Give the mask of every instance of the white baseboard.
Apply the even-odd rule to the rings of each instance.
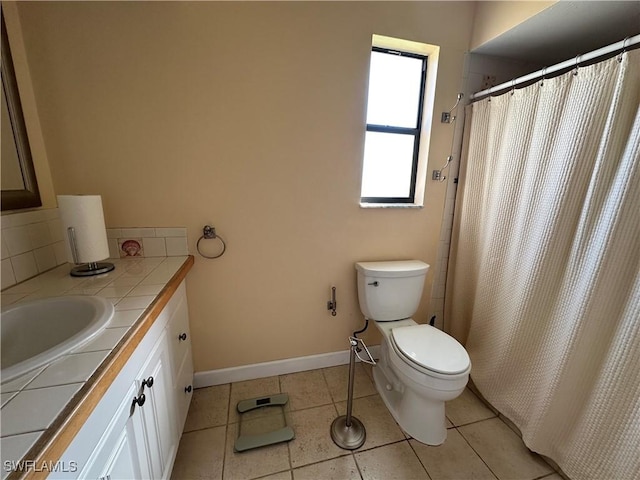
[[[214,370],[195,372],[194,377],[194,388],[199,388],[229,383],[292,373],[347,364],[349,363],[349,350],[294,358]],[[379,344],[368,347],[374,358],[379,358]]]

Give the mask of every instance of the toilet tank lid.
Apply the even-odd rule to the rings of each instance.
[[[415,276],[425,274],[429,268],[429,265],[419,260],[404,260],[400,261],[388,261],[366,262],[360,262],[356,263],[356,269],[365,276],[388,277],[398,277]]]

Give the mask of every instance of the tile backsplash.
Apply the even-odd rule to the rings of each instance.
[[[54,208],[9,214],[1,216],[1,289],[7,288],[67,262],[64,237],[58,209]],[[110,258],[121,258],[130,256],[145,257],[188,256],[188,248],[186,228],[180,227],[167,228],[145,227],[143,228],[107,228]]]
[[[165,227],[161,228],[146,227],[142,228],[107,228],[107,234],[111,258],[121,258],[133,256],[140,257],[152,257],[181,256],[188,255],[187,235],[186,228],[181,227],[167,228]]]
[[[51,269],[66,262],[65,242],[57,208],[5,215],[1,216],[1,288],[3,289]]]

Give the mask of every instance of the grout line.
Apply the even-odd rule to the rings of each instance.
[[[427,474],[428,478],[431,479],[431,475],[430,475],[428,470],[426,466],[423,462],[419,455],[418,455],[410,441],[410,439],[407,439],[407,442],[409,446],[420,463]]]
[[[325,368],[321,368],[320,370],[326,387],[333,404],[335,405],[336,399],[335,399],[327,380],[325,372]]]
[[[498,475],[497,475],[480,454],[480,453],[476,451],[469,441],[457,427],[455,427],[456,430],[472,450],[485,465],[496,479],[499,479]],[[482,421],[477,421],[479,422],[473,422],[475,423],[479,423]]]
[[[350,453],[355,465],[356,465],[356,468],[361,480],[365,479],[364,478],[364,477],[355,456],[355,453],[356,452],[352,451]]]
[[[489,420],[491,420],[495,418],[500,418],[497,416],[491,416],[493,417],[484,418],[477,420],[471,421],[457,425],[452,421],[453,427],[456,428],[471,425]]]
[[[197,432],[201,432],[201,431],[214,429],[223,427],[227,427],[228,424],[222,424],[218,425],[208,426],[187,431],[183,431],[182,436]]]

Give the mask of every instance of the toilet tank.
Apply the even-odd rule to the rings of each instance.
[[[358,292],[360,308],[366,318],[377,321],[390,321],[410,318],[416,311],[419,305],[423,290],[425,277],[430,265],[416,260],[397,261],[363,262],[356,263]]]

